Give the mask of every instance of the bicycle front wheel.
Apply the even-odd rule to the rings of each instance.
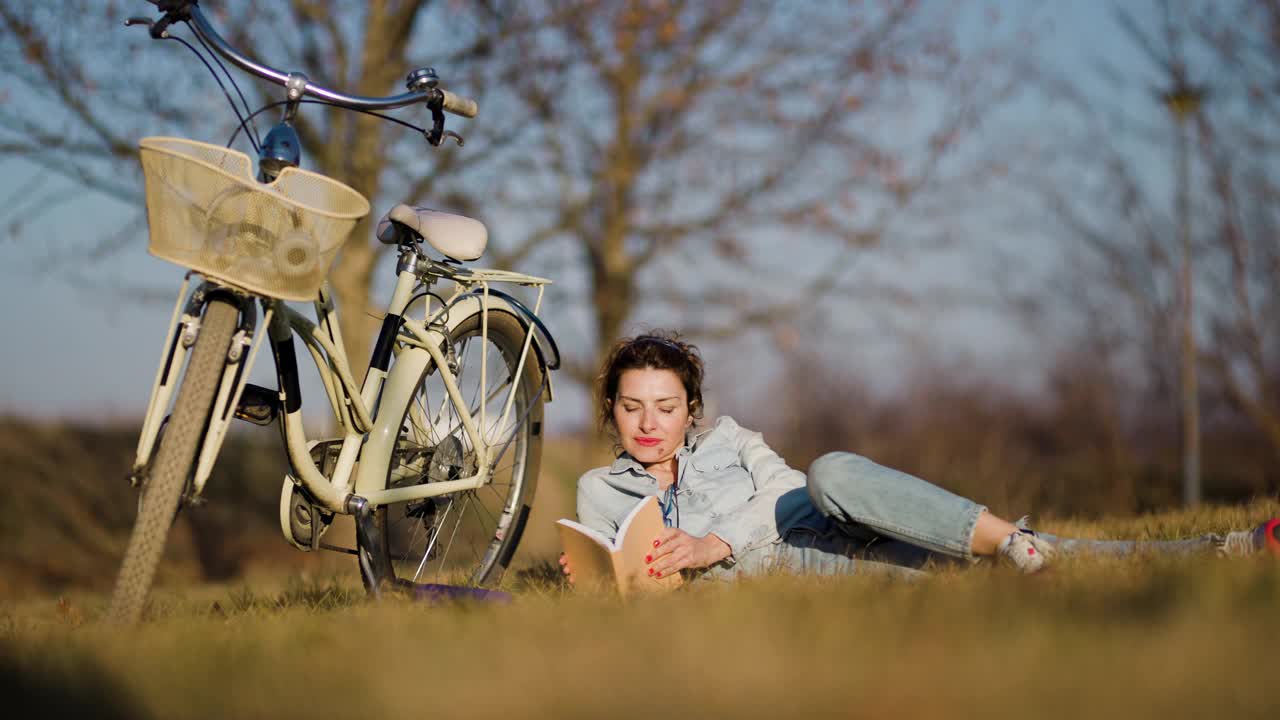
[[[148,477],[143,485],[139,510],[115,586],[108,617],[112,622],[133,623],[139,619],[187,480],[191,473],[227,357],[229,347],[239,313],[237,306],[214,298],[206,307],[197,339],[162,440],[156,450]]]
[[[491,311],[485,338],[479,314],[467,317],[450,335],[457,361],[456,380],[467,407],[491,453],[489,482],[476,489],[379,507],[374,517],[388,564],[397,579],[415,583],[494,584],[501,578],[517,547],[533,500],[540,462],[543,418],[542,375],[532,347],[522,369],[518,367],[526,331],[512,315]],[[482,470],[473,441],[463,428],[461,414],[448,396],[438,368],[429,365],[403,407],[390,410],[401,414],[400,432],[388,471],[387,488],[392,488],[471,477]]]

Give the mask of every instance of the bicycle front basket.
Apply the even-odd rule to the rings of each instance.
[[[150,137],[140,140],[140,156],[144,172],[150,237],[149,252],[160,258],[263,295],[288,300],[313,301],[336,254],[359,220],[369,212],[370,204],[360,193],[341,183],[319,174],[287,167],[272,184],[259,183],[252,175],[252,161],[244,153],[205,143],[170,137]]]

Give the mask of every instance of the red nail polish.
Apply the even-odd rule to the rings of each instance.
[[[657,577],[661,577],[662,575],[662,573],[661,572],[657,572],[656,575]]]
[[[646,564],[652,562],[652,556],[650,555],[646,555],[645,560]]]
[[[649,568],[648,570],[648,574],[650,575],[654,575],[654,571],[655,572],[653,568]]]
[[[655,548],[659,546],[660,542],[660,541],[656,539],[653,541],[653,545]]]

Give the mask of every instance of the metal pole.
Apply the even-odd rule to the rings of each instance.
[[[1181,365],[1183,456],[1183,498],[1185,507],[1197,506],[1201,500],[1199,404],[1198,397],[1197,349],[1194,325],[1193,261],[1190,229],[1188,128],[1184,117],[1179,116],[1177,150],[1178,176],[1177,207],[1181,252],[1181,264],[1179,281],[1181,300]]]
[[[1198,398],[1197,347],[1194,324],[1193,252],[1191,239],[1190,196],[1190,167],[1187,119],[1198,111],[1203,94],[1201,89],[1189,85],[1181,68],[1174,68],[1173,87],[1161,96],[1176,123],[1176,209],[1181,259],[1178,283],[1179,307],[1181,312],[1180,373],[1183,461],[1183,500],[1186,507],[1198,505],[1201,500],[1199,403]]]

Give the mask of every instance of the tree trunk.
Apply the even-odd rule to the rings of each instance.
[[[594,362],[588,371],[594,372],[600,367],[616,339],[622,335],[632,306],[635,302],[635,285],[633,277],[628,273],[604,274],[596,276],[592,294],[593,305],[596,316],[597,348]],[[592,378],[586,378],[587,383]]]

